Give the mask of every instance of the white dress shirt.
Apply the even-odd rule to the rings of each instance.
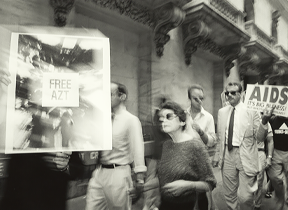
[[[144,144],[141,124],[138,118],[127,111],[125,107],[121,110],[118,111],[120,112],[116,114],[112,123],[112,150],[105,151],[101,152],[100,161],[103,164],[117,164],[122,165],[131,164],[134,160],[135,167],[134,169],[135,173],[141,172],[145,172],[147,169],[145,165],[144,158]]]

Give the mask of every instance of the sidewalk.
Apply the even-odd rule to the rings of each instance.
[[[219,210],[227,210],[227,207],[224,198],[222,187],[222,182],[221,173],[218,167],[213,169],[216,178],[217,180],[217,186],[213,191],[212,196],[213,194],[214,201],[218,209]],[[84,210],[85,204],[85,196],[82,196],[77,198],[69,200],[67,210]],[[272,198],[268,199],[264,197],[262,203],[261,210],[274,210],[274,201],[273,194]],[[137,203],[133,204],[132,210],[142,210],[143,208],[143,198],[140,198]],[[284,209],[284,210],[288,210],[288,209],[287,205]],[[264,183],[266,183],[266,179],[265,178]],[[265,190],[265,188],[263,192],[264,194]]]

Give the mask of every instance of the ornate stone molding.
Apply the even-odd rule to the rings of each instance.
[[[131,0],[90,0],[93,2],[97,5],[111,10],[117,11],[122,15],[128,16],[130,18],[136,21],[145,25],[149,25],[147,26],[152,27],[154,26],[153,19],[153,14],[151,10],[143,6],[136,3],[135,1]]]
[[[207,50],[219,56],[224,58],[225,54],[217,44],[209,38],[209,33],[210,35],[211,30],[205,23],[204,21],[200,20],[196,20],[184,25],[183,28],[183,36],[184,40],[183,45],[184,43],[185,62],[188,66],[191,62],[191,57],[194,52],[199,48],[202,48],[203,50]]]
[[[154,19],[155,23],[154,34],[154,41],[156,45],[156,52],[159,57],[163,56],[164,46],[170,39],[170,37],[168,34],[169,31],[181,25],[185,18],[185,12],[178,7],[176,7],[173,3],[169,2],[159,8],[154,9]]]
[[[246,52],[239,60],[239,73],[241,80],[243,80],[245,76],[247,71],[251,71],[256,73],[259,74],[259,70],[258,65],[260,63],[260,59],[258,55],[254,52]]]
[[[223,51],[225,52],[226,56],[224,59],[224,67],[227,78],[228,77],[230,73],[230,69],[235,66],[234,65],[233,61],[237,59],[239,59],[243,56],[244,56],[247,50],[243,43],[238,43],[236,44],[235,44],[224,47]]]
[[[232,5],[231,4],[231,3],[226,0],[210,0],[210,4],[217,10],[222,14],[228,19],[236,24],[238,23],[238,17],[240,12]]]
[[[268,84],[273,85],[279,84],[279,81],[281,85],[282,78],[285,74],[287,71],[288,65],[283,63],[284,62],[277,62],[273,64],[272,71],[270,73],[267,77],[266,80],[268,80]]]
[[[50,5],[53,7],[54,11],[54,21],[56,25],[57,26],[62,27],[66,25],[67,17],[67,16],[71,10],[74,4],[74,0],[50,0]]]
[[[284,61],[284,62],[288,63],[288,51],[284,49],[281,45],[276,45],[275,48],[276,51],[278,56],[279,56],[280,60]]]
[[[245,28],[251,36],[251,40],[249,41],[257,41],[267,48],[268,48],[271,52],[273,47],[275,43],[275,39],[269,36],[259,28],[258,27],[254,22],[255,21],[247,21],[245,24]]]
[[[272,15],[272,37],[274,38],[274,42],[277,43],[278,43],[278,28],[277,30],[278,24],[278,20],[281,15],[280,16],[279,10],[278,12],[277,10],[273,12]]]

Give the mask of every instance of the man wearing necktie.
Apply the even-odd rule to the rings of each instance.
[[[225,95],[230,105],[224,107],[219,110],[218,114],[217,133],[220,145],[219,146],[219,164],[222,174],[224,196],[229,210],[235,210],[239,208],[242,210],[250,210],[254,209],[253,205],[254,195],[257,189],[257,174],[259,173],[258,156],[257,141],[264,141],[268,128],[267,123],[272,112],[269,112],[263,116],[261,121],[260,117],[256,112],[247,110],[242,101],[241,100],[241,95],[242,87],[240,83],[229,83],[226,87]]]

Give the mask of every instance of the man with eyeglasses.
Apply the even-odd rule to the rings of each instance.
[[[136,191],[140,192],[143,188],[144,182],[144,173],[146,172],[146,168],[144,160],[144,145],[141,124],[138,118],[126,110],[125,104],[128,94],[126,87],[122,84],[114,82],[111,85],[111,95],[112,129],[112,150],[102,151],[99,154],[99,159],[100,165],[93,173],[92,177],[89,182],[87,193],[86,206],[86,210],[130,210],[132,202],[131,201],[128,190],[133,187],[131,176],[131,165],[135,165],[133,169],[136,175]]]
[[[262,116],[262,122],[260,116],[257,112],[247,110],[242,101],[241,100],[241,95],[242,87],[240,83],[229,83],[226,87],[225,95],[230,105],[221,108],[218,112],[217,134],[220,142],[219,149],[219,166],[222,172],[223,190],[225,199],[229,210],[234,210],[240,208],[240,210],[251,210],[255,208],[253,206],[254,194],[258,188],[257,183],[257,175],[260,169],[258,158],[258,154],[257,141],[264,141],[267,134],[268,127],[267,123],[271,116],[272,110],[267,110]]]
[[[199,136],[203,142],[207,147],[212,147],[216,144],[216,140],[215,127],[213,116],[202,107],[202,105],[204,98],[204,92],[203,88],[199,85],[193,85],[189,87],[188,92],[188,97],[190,100],[191,104],[187,111],[190,117],[191,123],[192,128],[197,131],[197,132]]]
[[[214,150],[214,145],[217,143],[215,131],[215,126],[213,116],[203,108],[202,104],[204,99],[204,91],[202,86],[196,84],[189,87],[188,92],[188,97],[190,100],[191,104],[187,111],[189,116],[188,122],[190,122],[192,128],[197,132],[199,139],[201,139],[206,146],[206,148],[210,156],[210,160],[212,161],[215,149]],[[208,201],[206,197],[206,193],[199,193],[198,198],[198,202],[195,209],[197,209],[197,205],[199,210],[208,208]],[[213,199],[212,202],[212,209],[215,209]],[[212,195],[208,195],[211,199],[212,199]]]

